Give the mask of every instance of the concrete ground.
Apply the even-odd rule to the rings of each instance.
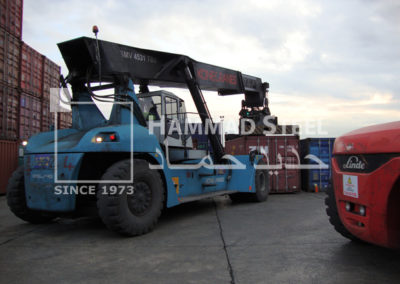
[[[139,237],[130,238],[122,237],[106,229],[97,218],[83,218],[74,220],[62,219],[48,225],[31,225],[19,220],[9,212],[4,195],[0,200],[0,283],[189,283],[400,283],[400,253],[370,245],[353,243],[337,234],[328,222],[323,201],[325,194],[303,193],[298,194],[271,195],[266,203],[250,203],[232,204],[228,198],[222,197],[181,205],[166,212],[153,232]]]

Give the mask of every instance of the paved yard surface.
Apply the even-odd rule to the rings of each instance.
[[[62,219],[48,225],[31,225],[19,220],[9,212],[4,195],[0,200],[0,283],[191,283],[400,283],[400,253],[369,245],[353,243],[338,235],[328,222],[323,202],[324,194],[302,193],[285,195],[271,195],[267,203],[248,203],[234,204],[227,198],[221,197],[183,205],[169,210],[164,214],[155,230],[147,235],[133,238],[121,237],[109,231],[96,218],[84,218],[72,220]]]

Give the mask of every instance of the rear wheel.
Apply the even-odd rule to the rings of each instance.
[[[347,238],[353,241],[360,241],[361,243],[361,240],[350,233],[343,224],[340,219],[340,218],[337,207],[333,186],[331,186],[327,189],[326,194],[327,192],[327,197],[325,198],[326,212],[329,217],[329,221],[333,226],[336,231],[346,238]]]
[[[255,185],[256,189],[255,193],[240,193],[242,192],[232,194],[230,195],[230,199],[234,202],[241,202],[246,201],[261,202],[265,201],[268,199],[269,191],[270,191],[269,184],[269,178],[268,171],[264,169],[256,169],[255,174]],[[265,165],[265,163],[262,159],[258,164],[259,165]]]
[[[138,159],[134,161],[134,183],[130,184],[112,183],[112,180],[125,180],[130,178],[130,168],[131,164],[130,160],[124,160],[116,163],[109,168],[102,177],[102,180],[110,180],[110,183],[100,184],[97,193],[97,206],[100,217],[105,225],[111,230],[126,235],[131,236],[140,235],[148,232],[153,229],[158,220],[164,205],[164,189],[160,174],[155,170],[151,170],[147,161]]]
[[[24,169],[22,165],[13,173],[9,181],[7,188],[7,202],[10,209],[16,216],[25,221],[36,224],[44,223],[48,222],[57,217],[51,213],[48,213],[40,211],[32,210],[27,207],[25,194],[24,175]]]

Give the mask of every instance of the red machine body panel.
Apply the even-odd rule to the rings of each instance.
[[[332,175],[336,201],[341,221],[350,233],[364,241],[391,248],[400,248],[400,122],[394,122],[385,124],[368,127],[353,131],[336,139],[333,153],[332,166]],[[360,206],[365,206],[365,215],[360,214]],[[350,210],[346,209],[346,203],[350,204]]]

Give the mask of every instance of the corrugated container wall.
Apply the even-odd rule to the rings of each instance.
[[[333,146],[335,138],[310,138],[301,140],[301,158],[302,164],[307,165],[317,165],[317,162],[310,159],[304,159],[308,154],[312,154],[322,161],[324,164],[329,165],[329,169],[306,169],[302,170],[302,186],[303,190],[312,192],[319,191],[326,191],[330,185],[331,179],[331,161]]]
[[[27,93],[36,97],[42,97],[43,93],[42,85],[43,79],[43,65],[44,57],[38,52],[25,43],[22,43],[21,54],[21,77],[20,86],[23,91]]]
[[[58,127],[59,129],[70,128],[72,124],[72,112],[61,112],[59,113],[58,114]]]
[[[0,79],[1,83],[6,84],[13,87],[18,87],[19,66],[20,50],[20,40],[16,38],[0,27]]]
[[[50,99],[50,89],[53,88],[58,88],[60,84],[59,85],[60,79],[60,66],[59,66],[50,60],[48,58],[44,57],[43,66],[43,99],[47,101],[51,100]]]
[[[0,141],[0,169],[1,167],[0,174],[0,194],[6,193],[6,188],[8,180],[12,173],[18,166],[18,148],[19,144],[15,141]]]
[[[300,191],[300,170],[295,166],[300,164],[299,157],[299,137],[295,135],[276,135],[274,136],[244,136],[231,140],[225,142],[225,150],[227,154],[236,155],[247,155],[251,151],[255,150],[264,155],[264,160],[270,167],[269,171],[270,183],[270,193],[277,193],[296,192]],[[279,160],[279,156],[281,157],[281,161]]]
[[[42,126],[41,124],[42,131],[49,131],[52,125],[54,125],[54,113],[50,113],[50,88],[58,88],[60,84],[59,85],[60,75],[60,66],[59,66],[47,58],[44,58],[43,67],[43,88],[42,111]],[[69,121],[69,118],[63,119],[65,117],[61,118],[63,126],[65,120]],[[72,121],[72,116],[71,119]]]
[[[16,140],[18,137],[18,117],[19,93],[15,88],[0,84],[0,139],[5,140]]]
[[[47,100],[42,100],[42,113],[41,130],[44,131],[49,131],[54,124],[54,113],[51,113],[50,110],[50,102]]]
[[[22,39],[22,32],[23,10],[23,0],[0,0],[0,26],[11,34],[18,39]]]
[[[19,135],[20,139],[27,139],[33,135],[41,131],[41,118],[42,114],[41,105],[41,101],[40,99],[23,92],[22,92],[20,96],[20,128]]]

